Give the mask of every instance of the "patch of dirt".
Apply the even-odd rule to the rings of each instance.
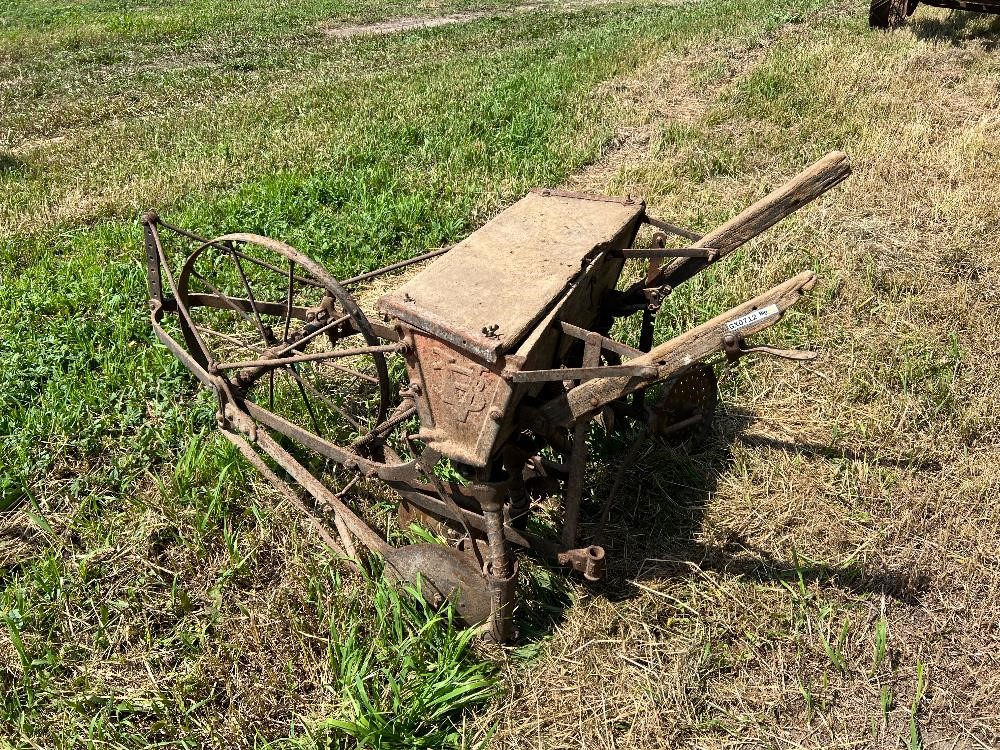
[[[366,24],[357,24],[324,28],[325,33],[332,38],[341,39],[348,39],[360,36],[376,36],[421,29],[427,29],[459,23],[467,22],[492,15],[489,11],[471,11],[467,12],[434,17],[407,17]]]
[[[321,30],[328,36],[335,39],[349,39],[365,36],[378,36],[432,28],[468,22],[484,18],[500,17],[544,10],[554,11],[561,10],[570,10],[592,6],[612,4],[621,0],[561,0],[563,1],[527,3],[504,9],[460,12],[438,16],[405,17],[363,24],[336,25],[324,24]]]

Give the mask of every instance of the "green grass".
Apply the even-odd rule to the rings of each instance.
[[[989,709],[966,694],[969,673],[989,686],[994,674],[963,657],[992,644],[995,534],[995,357],[980,309],[991,300],[996,164],[987,128],[997,70],[995,57],[975,47],[992,24],[921,8],[910,32],[871,34],[858,7],[812,0],[730,0],[662,6],[637,3],[496,17],[425,31],[335,42],[322,26],[515,3],[245,2],[29,1],[0,3],[0,506],[12,506],[0,530],[0,747],[475,747],[496,733],[496,742],[628,747],[722,745],[729,741],[926,744],[960,725],[979,732]],[[823,357],[806,371],[767,361],[742,364],[725,377],[716,438],[703,451],[652,445],[642,451],[613,514],[613,574],[599,597],[556,571],[532,571],[517,620],[524,641],[497,660],[450,620],[374,581],[351,575],[317,545],[297,518],[213,430],[215,403],[151,336],[137,217],[147,207],[200,232],[255,231],[289,241],[342,277],[461,238],[530,186],[561,185],[602,156],[619,165],[590,179],[596,191],[644,190],[659,215],[703,231],[717,224],[832,147],[852,155],[857,174],[831,196],[672,295],[657,335],[674,335],[808,266],[821,272],[823,283],[765,338],[777,346],[817,345]],[[619,453],[609,440],[593,465],[595,495],[610,482]],[[616,152],[622,131],[650,138]],[[957,632],[940,611],[965,618]]]
[[[0,74],[9,82],[0,92],[0,503],[28,510],[19,541],[0,566],[0,605],[8,638],[0,671],[0,732],[13,747],[178,747],[455,746],[468,744],[461,717],[493,695],[494,673],[470,649],[470,635],[376,581],[340,580],[337,565],[301,535],[292,513],[255,494],[259,485],[231,449],[209,436],[215,406],[149,332],[136,215],[153,204],[173,222],[209,233],[241,229],[281,237],[345,276],[455,240],[532,185],[554,185],[601,153],[617,125],[635,117],[601,87],[663,52],[686,48],[723,28],[750,38],[782,22],[798,2],[748,2],[531,13],[424,32],[338,42],[324,36],[319,23],[431,11],[402,4],[303,2],[281,6],[259,3],[161,2],[130,9],[118,3],[14,3],[0,8]],[[545,617],[541,604],[526,615],[529,628]]]

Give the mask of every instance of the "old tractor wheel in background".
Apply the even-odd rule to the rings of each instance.
[[[294,425],[343,446],[361,440],[386,418],[392,393],[383,342],[378,339],[353,297],[319,264],[283,243],[253,234],[229,234],[205,243],[187,258],[178,280],[178,299],[190,312],[190,323],[181,317],[181,331],[193,357],[201,366],[224,377],[245,400],[253,402]]]
[[[435,607],[440,607],[447,601],[451,602],[460,618],[468,625],[473,626],[486,622],[491,614],[491,596],[484,577],[472,557],[453,547],[439,544],[423,543],[405,546],[392,550],[386,557],[386,570],[398,580],[421,586],[421,592],[426,602]]]
[[[912,15],[917,6],[917,0],[871,0],[869,15],[869,25],[873,28],[892,29],[899,28],[904,23],[907,16]]]
[[[698,363],[676,378],[665,383],[660,390],[650,393],[653,402],[649,405],[649,428],[651,433],[676,443],[692,439],[702,440],[709,434],[718,399],[718,385],[713,366]]]

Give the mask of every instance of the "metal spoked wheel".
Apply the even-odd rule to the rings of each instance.
[[[651,433],[677,443],[689,440],[701,441],[708,436],[718,401],[718,384],[713,366],[698,363],[676,378],[665,383],[659,391],[651,395],[649,407],[649,428]]]
[[[187,259],[178,278],[178,302],[188,309],[191,321],[181,316],[182,334],[193,357],[202,367],[225,378],[236,394],[282,418],[342,446],[361,443],[387,416],[392,390],[385,354],[394,347],[384,345],[351,295],[318,264],[286,244],[258,235],[240,233],[226,235],[204,243]]]

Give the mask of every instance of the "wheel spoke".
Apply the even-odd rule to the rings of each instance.
[[[313,339],[335,328],[350,319],[351,315],[345,315],[340,318],[335,320],[283,347],[275,352],[274,356],[279,357],[301,347]]]
[[[239,256],[237,255],[234,247],[230,244],[229,249],[237,268],[248,296],[256,323],[262,339],[265,343],[270,344],[266,330],[264,325],[257,310],[256,301]]]
[[[305,391],[303,380],[298,374],[294,365],[290,365],[288,371],[293,374],[297,386],[311,420],[316,435],[323,437],[322,431],[320,427],[311,403]]]
[[[195,326],[199,332],[215,336],[227,342],[248,350],[256,354],[262,354],[263,350],[253,346],[235,337],[204,326]]]
[[[192,275],[204,284],[212,293],[218,297],[234,311],[238,313],[247,322],[254,326],[254,320],[238,305],[228,296],[209,282],[207,278],[197,271],[192,270]]]
[[[327,362],[328,366],[346,374],[359,378],[377,385],[380,381],[377,378],[344,366],[339,365],[333,362]]]
[[[234,248],[231,252],[240,258],[262,267],[274,271],[280,274],[284,274],[284,271],[279,267],[244,253]],[[324,285],[319,280],[298,276],[294,276],[295,280],[303,284],[319,288],[324,288]],[[290,264],[295,262],[290,260]]]
[[[322,402],[329,408],[348,420],[354,428],[360,431],[362,430],[360,423],[344,410],[344,409],[331,399],[323,394],[298,373],[297,369],[293,365],[283,371],[290,374],[298,385],[300,389],[307,389],[316,398]],[[309,405],[307,404],[311,416],[313,413]]]
[[[290,330],[294,285],[294,261],[289,259],[287,300],[285,325],[282,342],[284,344],[288,344],[289,328]]]

